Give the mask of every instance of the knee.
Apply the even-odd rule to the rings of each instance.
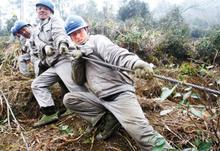
[[[76,100],[73,94],[71,93],[66,93],[64,96],[63,101],[63,105],[64,103],[65,107],[67,107],[71,104],[75,104],[73,103],[77,101]]]
[[[37,81],[36,83],[36,78],[32,81],[31,85],[31,89],[34,90],[37,88],[37,83],[36,85]]]

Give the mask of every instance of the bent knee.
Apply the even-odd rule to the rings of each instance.
[[[32,81],[31,86],[32,91],[33,89],[37,89],[38,87],[38,85],[36,81],[36,78]]]
[[[76,96],[75,97],[74,93],[67,93],[64,95],[63,102],[63,103],[66,107],[70,105],[71,104],[75,104],[73,103],[78,102],[78,100]]]

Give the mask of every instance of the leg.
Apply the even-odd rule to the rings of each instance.
[[[130,92],[124,92],[114,99],[114,101],[106,102],[108,101],[103,101],[103,105],[115,116],[120,123],[138,144],[143,151],[148,150],[152,150],[153,147],[158,139],[163,139],[165,144],[164,148],[171,149],[171,147],[162,136],[157,133],[149,123],[147,119],[146,119],[142,110],[138,102],[135,94]]]
[[[76,113],[77,113],[83,118],[89,122],[94,126],[96,125],[96,124],[101,118],[105,113],[105,109],[106,110],[103,106],[98,103],[99,101],[99,99],[93,94],[89,92],[73,92],[71,93],[67,93],[64,97],[64,105],[68,108],[72,110]]]
[[[28,54],[22,54],[24,55],[20,55],[18,58],[18,64],[20,73],[21,73],[25,76],[29,76],[30,74],[30,73],[28,70],[27,60],[28,62],[30,59],[30,55]]]
[[[54,83],[58,82],[59,78],[55,71],[56,70],[52,67],[46,71],[41,74],[41,75],[34,79],[31,86],[32,90],[33,93],[40,107],[54,106],[54,102],[52,98],[51,93],[48,88],[54,84]]]
[[[39,59],[36,57],[35,56],[31,56],[31,61],[33,65],[34,69],[35,76],[36,78],[39,74],[39,65],[40,59]]]
[[[61,61],[55,65],[55,68],[56,72],[62,81],[69,91],[70,92],[87,92],[89,91],[85,88],[87,87],[77,85],[73,80],[72,77],[72,69],[71,62],[69,61],[63,60]]]
[[[45,125],[54,122],[58,120],[58,113],[56,110],[55,105],[50,92],[49,89],[50,85],[51,86],[59,80],[59,78],[55,71],[56,70],[52,67],[50,68],[44,72],[33,81],[31,86],[32,90],[33,93],[40,107],[40,109],[43,114],[42,118],[32,126],[37,127]]]

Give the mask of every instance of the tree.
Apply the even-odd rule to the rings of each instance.
[[[9,33],[16,20],[18,20],[17,16],[15,15],[13,15],[12,18],[11,18],[6,21],[6,26],[7,24],[6,28]]]
[[[100,18],[100,14],[98,10],[97,6],[94,0],[90,0],[85,4],[83,4],[72,7],[71,10],[77,14],[79,14],[87,19],[89,19],[96,20]]]
[[[149,8],[148,4],[144,2],[142,2],[139,0],[130,0],[128,3],[123,6],[119,8],[118,15],[118,17],[119,19],[124,21],[129,19],[133,17],[139,17],[146,18],[149,14],[150,16]]]

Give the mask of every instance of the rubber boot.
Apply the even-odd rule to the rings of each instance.
[[[120,126],[120,124],[114,116],[114,115],[109,112],[109,113],[106,114],[104,118],[104,122],[105,122],[103,127],[103,131],[102,129],[96,136],[96,139],[99,140],[104,140],[110,137]]]
[[[67,110],[62,114],[61,113],[60,117],[64,117],[70,115],[74,113],[75,112],[69,109],[65,109]]]
[[[42,111],[43,115],[39,121],[35,123],[34,123],[33,127],[36,127],[34,128],[42,126],[58,121],[59,117],[58,119],[58,112],[56,112],[55,106],[50,106],[48,107],[42,107],[40,110]]]
[[[152,137],[153,138],[147,141],[152,142],[150,143],[154,144],[152,150],[153,151],[163,150],[164,151],[173,151],[174,149],[166,140],[164,137],[157,132],[154,133],[156,134]]]

